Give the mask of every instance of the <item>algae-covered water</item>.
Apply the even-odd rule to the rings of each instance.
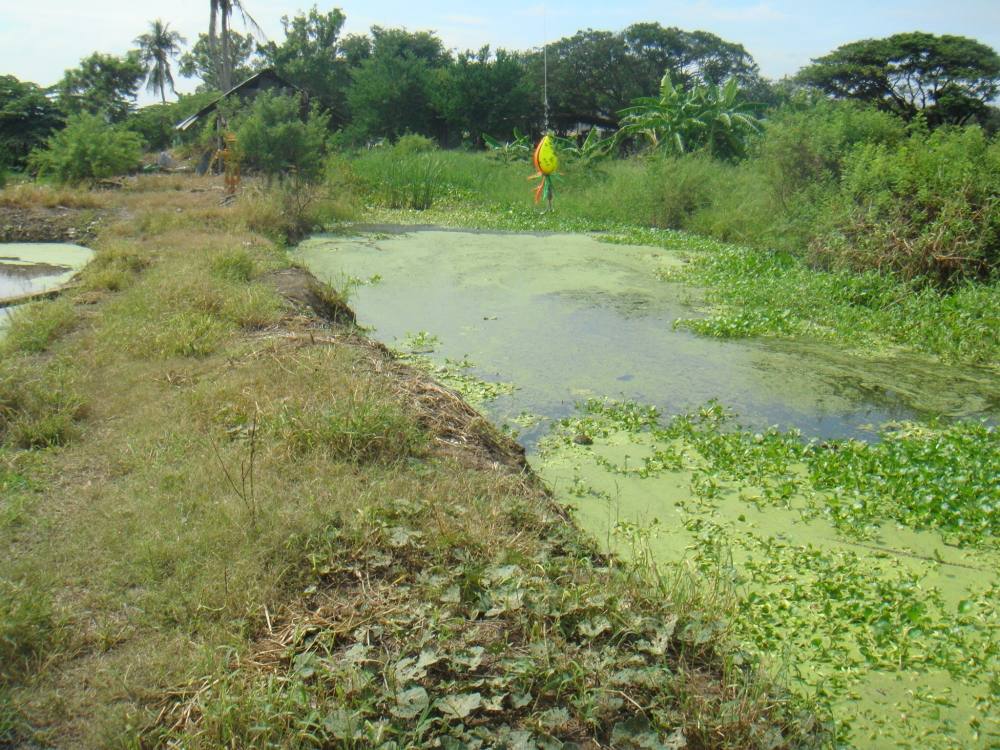
[[[674,319],[693,316],[688,287],[662,281],[657,272],[683,261],[661,248],[612,245],[590,236],[483,233],[426,230],[310,239],[297,249],[296,258],[337,287],[348,286],[359,322],[386,344],[430,358],[443,380],[457,382],[497,423],[516,428],[534,466],[586,529],[611,548],[651,555],[660,565],[686,564],[729,577],[743,597],[737,635],[787,668],[792,682],[824,698],[853,746],[975,747],[1000,742],[997,625],[1000,557],[994,545],[961,550],[949,538],[896,521],[869,525],[858,535],[845,532],[837,492],[813,486],[808,466],[786,466],[763,478],[746,466],[723,478],[698,441],[610,419],[574,442],[572,426],[552,430],[559,419],[580,416],[580,401],[608,398],[655,406],[663,417],[698,410],[715,398],[752,432],[776,425],[819,440],[850,438],[878,442],[878,426],[903,420],[997,418],[1000,390],[993,371],[947,366],[912,355],[848,353],[823,343],[781,340],[721,341],[672,328]],[[1000,508],[1000,498],[982,498]]]
[[[47,243],[0,243],[0,331],[8,320],[9,308],[2,306],[5,301],[18,298],[57,287],[65,283],[93,257],[93,251],[80,245]]]
[[[593,396],[623,398],[655,405],[665,414],[683,412],[718,397],[750,426],[797,426],[806,436],[872,438],[872,424],[924,415],[970,416],[993,413],[1000,405],[1000,393],[993,374],[973,368],[948,367],[902,355],[867,358],[847,355],[828,345],[784,341],[727,341],[707,339],[672,327],[674,319],[692,316],[684,287],[658,280],[656,270],[681,262],[672,253],[658,248],[612,245],[587,236],[420,231],[355,238],[320,236],[304,242],[295,253],[313,272],[340,287],[353,283],[350,301],[363,325],[372,327],[377,339],[403,348],[422,330],[435,338],[429,343],[436,361],[471,359],[468,373],[487,380],[513,383],[517,390],[492,402],[487,410],[500,421],[511,421],[524,411],[547,419],[521,432],[521,440],[531,447],[548,429],[547,420],[571,414],[577,401]]]

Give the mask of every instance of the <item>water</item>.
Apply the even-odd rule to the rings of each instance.
[[[514,384],[514,390],[481,407],[498,423],[516,425],[533,466],[560,502],[573,508],[577,522],[609,548],[628,554],[630,542],[615,534],[623,521],[645,529],[660,521],[645,543],[658,561],[670,564],[691,559],[699,542],[685,524],[694,515],[709,521],[738,568],[778,566],[776,582],[751,585],[750,590],[786,613],[783,661],[793,682],[808,691],[829,689],[835,716],[851,725],[849,742],[857,747],[916,746],[939,748],[986,746],[1000,737],[990,676],[996,672],[995,658],[970,652],[967,659],[983,661],[954,675],[939,669],[890,669],[869,665],[857,647],[865,634],[845,620],[822,615],[831,600],[817,580],[823,565],[871,583],[868,606],[881,607],[893,586],[903,591],[915,575],[933,619],[947,623],[964,600],[989,602],[1000,565],[1000,553],[947,547],[938,534],[885,525],[867,547],[845,538],[824,518],[802,519],[795,496],[787,508],[757,507],[752,498],[761,488],[723,484],[713,507],[689,510],[693,473],[690,468],[644,476],[626,471],[656,449],[649,435],[617,433],[590,446],[566,445],[538,454],[538,441],[550,431],[552,420],[575,413],[577,403],[587,397],[629,399],[657,406],[664,415],[694,410],[713,397],[736,412],[744,425],[794,427],[810,437],[876,439],[876,427],[890,421],[932,417],[997,419],[1000,391],[995,373],[985,368],[947,366],[912,354],[857,355],[823,343],[781,340],[719,341],[672,328],[673,320],[694,315],[688,300],[693,290],[658,280],[656,270],[682,262],[663,248],[610,245],[588,236],[412,231],[360,237],[314,236],[296,251],[297,259],[338,288],[353,287],[350,302],[362,324],[387,345],[405,348],[423,331],[417,347],[438,363],[468,358],[477,377]],[[914,643],[934,650],[939,634],[923,634]],[[976,638],[995,632],[996,624],[987,613]],[[791,561],[814,555],[805,566]]]
[[[373,327],[375,336],[390,345],[400,345],[409,334],[426,331],[438,338],[433,355],[437,360],[470,358],[476,365],[471,372],[485,379],[515,383],[517,390],[485,407],[501,423],[526,412],[547,418],[521,433],[529,450],[548,429],[548,420],[572,414],[576,402],[591,396],[629,399],[658,406],[663,414],[685,412],[718,397],[749,426],[799,427],[806,436],[873,438],[872,424],[923,416],[967,417],[994,414],[1000,407],[1000,390],[992,373],[975,368],[946,367],[912,356],[853,357],[829,345],[783,341],[724,341],[708,339],[671,327],[674,320],[694,314],[684,300],[690,290],[658,280],[655,270],[681,261],[660,248],[612,245],[581,235],[524,235],[424,230],[412,233],[355,238],[317,236],[300,245],[296,256],[318,275],[340,287],[351,280],[382,279],[356,288],[350,300],[362,325]]]
[[[7,324],[11,308],[3,306],[5,301],[18,298],[57,287],[69,281],[76,272],[88,263],[93,256],[93,251],[81,246],[70,244],[38,243],[0,243],[0,331]]]

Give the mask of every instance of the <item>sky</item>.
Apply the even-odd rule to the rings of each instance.
[[[586,28],[616,31],[638,21],[656,21],[663,25],[712,32],[726,40],[743,44],[769,79],[791,75],[808,62],[846,42],[915,30],[972,37],[1000,51],[1000,0],[841,0],[833,3],[804,0],[554,0],[514,0],[478,4],[457,0],[346,0],[334,3],[316,2],[321,12],[339,6],[347,16],[346,33],[364,33],[372,24],[435,31],[447,47],[458,50],[477,49],[485,44],[512,49],[530,49]],[[48,86],[60,79],[64,71],[94,51],[124,54],[153,18],[161,18],[192,42],[208,27],[209,0],[34,0],[0,0],[0,73]],[[242,0],[269,39],[282,41],[281,17],[309,9],[311,0]],[[176,76],[179,91],[192,91],[198,82]],[[234,28],[243,31],[238,16]],[[144,95],[141,102],[153,101],[152,96]]]

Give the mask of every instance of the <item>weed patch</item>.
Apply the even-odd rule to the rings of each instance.
[[[43,661],[57,643],[59,636],[59,628],[50,597],[48,593],[28,584],[0,578],[0,682],[9,682],[36,667],[39,661]]]
[[[991,428],[973,423],[931,426],[899,425],[883,432],[880,443],[849,441],[804,442],[795,432],[744,430],[716,403],[696,412],[662,421],[654,409],[629,402],[590,401],[580,416],[563,421],[544,449],[546,464],[565,485],[559,495],[587,518],[589,528],[608,532],[608,544],[665,571],[695,567],[704,579],[723,578],[738,592],[731,634],[753,653],[777,655],[790,666],[789,680],[836,717],[838,741],[855,746],[873,736],[910,741],[929,731],[935,748],[967,744],[997,729],[990,717],[998,697],[987,676],[1000,658],[997,646],[996,509],[1000,496],[991,477],[996,474],[997,436]],[[918,704],[896,691],[902,684],[931,698]],[[908,723],[893,723],[896,713],[907,713]],[[640,498],[663,498],[655,506]]]
[[[859,273],[814,270],[792,255],[718,245],[709,252],[694,254],[687,268],[670,270],[664,278],[683,281],[707,288],[707,301],[725,306],[724,310],[700,319],[682,320],[678,323],[706,336],[741,337],[764,335],[806,335],[818,338],[830,338],[865,347],[877,347],[881,341],[901,345],[954,361],[993,363],[1000,361],[1000,350],[993,332],[1000,323],[1000,294],[996,284],[964,284],[946,292],[927,288],[917,290],[891,276],[875,272]]]
[[[320,743],[424,745],[434,741],[490,744],[616,741],[623,747],[670,740],[712,746],[757,747],[771,726],[766,709],[733,680],[716,693],[699,692],[700,679],[716,680],[703,670],[708,646],[703,612],[672,613],[662,590],[643,597],[625,572],[611,574],[592,553],[562,532],[560,522],[521,505],[513,509],[520,532],[541,533],[540,542],[498,550],[483,546],[462,520],[444,522],[435,507],[406,499],[367,508],[354,523],[330,527],[310,539],[308,556],[315,592],[302,602],[306,610],[272,624],[257,648],[258,670],[233,672],[171,708],[165,734],[151,734],[202,748],[237,741],[280,744],[305,735]],[[812,728],[806,720],[784,726],[790,746],[810,735]],[[491,516],[505,526],[512,520]]]
[[[83,412],[83,400],[75,384],[75,375],[67,362],[55,361],[44,364],[37,364],[25,358],[15,356],[0,360],[0,444],[6,443],[21,448],[47,447],[64,444],[72,435],[75,421]]]
[[[12,316],[4,338],[0,343],[0,352],[6,356],[17,352],[32,353],[43,352],[58,338],[71,330],[77,320],[77,313],[71,301],[64,299],[38,302],[20,306]]]

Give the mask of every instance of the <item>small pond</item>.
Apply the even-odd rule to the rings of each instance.
[[[60,286],[70,280],[74,274],[86,265],[93,256],[93,251],[80,245],[48,243],[0,243],[0,330],[6,325],[11,308],[4,303]]]
[[[613,245],[582,235],[534,235],[424,230],[359,238],[318,236],[304,242],[295,253],[315,274],[339,287],[352,286],[350,300],[360,324],[374,328],[374,336],[391,346],[428,349],[435,360],[471,361],[468,373],[487,380],[512,383],[517,389],[492,401],[486,410],[499,421],[513,421],[524,411],[544,418],[539,424],[521,429],[521,441],[530,449],[548,430],[549,420],[573,414],[576,403],[589,397],[627,399],[657,406],[666,415],[698,408],[710,399],[719,399],[749,426],[798,427],[807,437],[873,439],[873,424],[921,416],[971,417],[995,414],[1000,407],[1000,388],[993,372],[971,367],[946,367],[919,357],[900,355],[860,357],[822,343],[779,340],[721,341],[673,328],[674,320],[695,315],[687,302],[691,289],[659,280],[657,270],[680,262],[676,255],[660,248]]]

